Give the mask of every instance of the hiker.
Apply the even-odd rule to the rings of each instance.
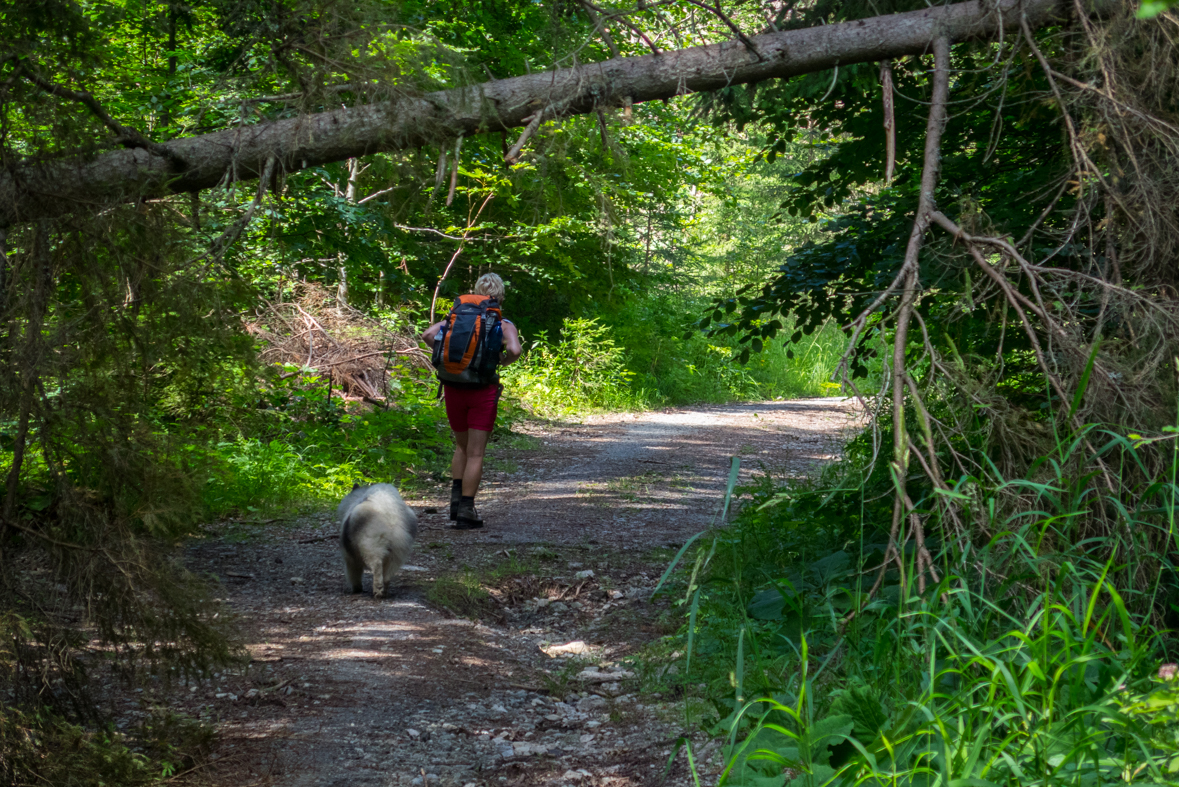
[[[485,448],[495,422],[499,398],[502,391],[496,368],[513,362],[521,356],[522,349],[516,327],[502,316],[501,308],[504,296],[504,283],[498,274],[486,273],[479,278],[471,295],[459,296],[448,316],[428,328],[421,336],[422,341],[433,348],[432,360],[442,386],[448,420],[454,434],[456,446],[451,466],[452,483],[450,517],[458,530],[480,528],[484,525],[475,508],[474,499],[481,481]]]

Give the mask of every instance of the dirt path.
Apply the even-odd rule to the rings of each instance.
[[[253,661],[244,674],[226,673],[190,690],[186,710],[218,723],[222,739],[214,762],[199,773],[203,784],[365,787],[507,785],[634,786],[659,783],[682,721],[679,704],[645,691],[626,657],[679,625],[663,600],[648,600],[668,553],[715,520],[733,455],[742,456],[742,476],[798,474],[833,455],[852,408],[846,401],[829,399],[739,405],[592,418],[581,424],[529,424],[494,444],[478,506],[488,525],[482,531],[449,531],[442,497],[409,501],[421,514],[422,531],[414,555],[385,601],[345,594],[331,513],[268,526],[221,524],[210,539],[191,548],[190,565],[222,576],[229,606],[238,614]],[[437,606],[441,602],[470,611],[480,622],[449,616]]]

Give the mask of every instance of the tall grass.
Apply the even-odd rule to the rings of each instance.
[[[1055,453],[1034,464],[1027,479],[963,478],[953,491],[974,530],[937,543],[939,579],[919,594],[911,552],[903,570],[891,566],[876,594],[868,595],[885,548],[889,508],[887,486],[863,484],[841,489],[839,472],[779,490],[767,482],[742,491],[750,497],[733,527],[704,539],[689,583],[684,686],[689,695],[702,678],[714,713],[703,725],[726,742],[723,784],[763,787],[838,785],[1071,785],[1179,783],[1179,684],[1158,668],[1171,648],[1166,622],[1174,609],[1175,468],[1141,488],[1114,487],[1085,464],[1077,445],[1104,437],[1106,461],[1135,462],[1134,449],[1148,443],[1091,428],[1061,441]],[[1111,533],[1090,522],[1098,512],[1118,511],[1121,525]],[[935,500],[925,500],[923,513],[936,521]]]

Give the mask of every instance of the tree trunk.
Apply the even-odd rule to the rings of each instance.
[[[46,218],[98,204],[157,197],[215,186],[229,175],[241,179],[257,178],[269,156],[276,156],[286,172],[376,152],[433,144],[463,136],[516,127],[542,109],[549,118],[592,112],[599,107],[651,100],[829,69],[837,65],[879,61],[926,53],[940,34],[954,41],[995,38],[1000,30],[1019,30],[1021,13],[1033,27],[1053,21],[1073,6],[1064,0],[1001,0],[997,2],[967,2],[804,29],[769,33],[751,38],[757,53],[738,40],[639,57],[623,58],[486,82],[474,86],[346,108],[170,141],[166,147],[185,164],[179,170],[170,160],[137,147],[89,157],[15,166],[0,174],[0,226]],[[1088,0],[1108,7],[1114,0]]]

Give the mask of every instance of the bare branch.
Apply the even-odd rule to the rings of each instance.
[[[883,121],[886,137],[885,183],[889,184],[893,178],[895,172],[896,158],[896,138],[893,77],[891,65],[891,61],[882,61],[880,67],[880,79],[882,87]]]
[[[505,155],[505,161],[510,165],[515,164],[524,145],[531,136],[536,132],[543,118],[544,110],[538,110],[532,115],[520,136]]]
[[[271,182],[277,162],[272,156],[266,163],[254,197],[243,215],[235,221],[217,238],[210,245],[207,255],[214,261],[219,262],[224,253],[237,239],[252,219],[264,196]]]
[[[456,141],[454,156],[446,205],[448,207],[452,205],[456,192],[458,171],[460,160],[463,141],[463,135],[460,133]]]
[[[450,235],[433,228],[423,227],[415,227],[392,223],[390,225],[404,231],[423,232],[432,233],[447,239],[461,241],[482,240],[478,238],[470,238],[466,236],[460,236]]]
[[[628,14],[634,12],[612,12],[599,6],[587,0],[581,0],[582,4],[588,9],[593,10],[607,19],[617,20],[621,24],[628,28],[634,35],[642,40],[651,50],[655,54],[659,54],[662,52],[641,29],[627,18]]]
[[[592,4],[581,0],[581,4],[585,9],[599,35],[600,35],[614,58],[622,57],[620,51],[613,38],[602,22],[597,10]]]
[[[435,309],[441,286],[445,280],[464,247],[471,231],[476,226],[483,211],[493,198],[496,192],[492,191],[486,197],[475,214],[473,218],[469,218],[467,226],[457,248],[449,261],[437,283],[432,298],[429,316],[429,324],[433,324],[435,320]]]
[[[765,59],[752,40],[721,10],[719,2],[713,7],[699,0],[687,0],[690,4],[708,11],[718,17],[734,34],[760,61]]]

